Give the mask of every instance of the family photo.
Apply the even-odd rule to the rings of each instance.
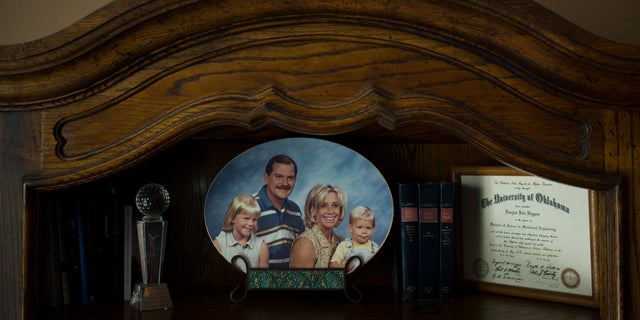
[[[288,138],[267,142],[256,146],[240,154],[226,165],[215,178],[208,191],[205,204],[205,220],[207,231],[215,248],[229,262],[237,255],[243,256],[251,268],[287,269],[292,268],[345,268],[351,272],[359,261],[366,262],[371,259],[384,243],[390,230],[393,217],[393,201],[388,185],[378,170],[365,158],[356,152],[339,144],[320,139],[306,138]],[[246,272],[246,268],[242,263],[236,266]],[[353,255],[359,257],[345,265]]]

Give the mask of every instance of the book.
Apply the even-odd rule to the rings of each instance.
[[[89,292],[88,267],[86,247],[87,246],[86,239],[86,235],[82,204],[79,199],[76,199],[75,206],[76,204],[76,224],[78,247],[79,272],[80,276],[80,290],[81,304],[85,305],[89,304]]]
[[[135,231],[132,205],[125,205],[123,208],[124,212],[123,223],[124,227],[123,236],[123,252],[124,256],[123,267],[123,295],[124,301],[128,301],[131,299],[131,295],[133,288],[132,279],[133,253],[133,249],[137,242],[135,238]]]
[[[454,239],[455,235],[454,220],[455,186],[453,182],[441,182],[440,185],[440,270],[440,300],[449,300],[453,298],[455,277],[455,251],[454,247],[455,243]]]
[[[63,303],[66,305],[77,305],[81,304],[81,297],[82,289],[81,285],[80,258],[80,246],[78,236],[80,233],[78,227],[76,201],[69,197],[60,196],[69,203],[61,207],[60,222],[59,244],[60,260],[60,267],[63,295]]]
[[[70,244],[68,240],[67,232],[69,232],[66,227],[68,217],[65,215],[66,207],[57,201],[56,206],[57,215],[56,216],[56,222],[58,230],[56,242],[58,247],[59,258],[62,300],[63,305],[69,305],[71,302],[70,288],[69,275],[71,267],[70,268],[69,248]],[[59,196],[60,199],[66,199],[62,196]]]
[[[103,305],[107,303],[110,292],[111,266],[115,257],[111,255],[108,242],[109,234],[109,200],[104,189],[98,187],[79,191],[77,195],[78,224],[80,251],[80,257],[82,292],[82,304],[89,305]]]
[[[124,286],[124,278],[123,280],[125,255],[124,250],[124,213],[120,190],[116,185],[112,185],[104,189],[104,219],[105,223],[104,238],[105,253],[103,259],[105,278],[104,287],[110,290],[103,290],[105,294],[103,302],[107,304],[121,303],[122,294]]]
[[[50,197],[45,196],[41,199],[46,205],[46,213],[44,216],[46,223],[38,226],[43,229],[40,232],[45,240],[41,247],[42,264],[43,268],[41,267],[43,288],[38,290],[39,294],[44,306],[51,308],[58,308],[64,304],[63,289],[63,284],[59,243],[59,234],[61,231],[59,206],[55,204]]]
[[[432,182],[419,183],[419,284],[419,298],[423,300],[439,299],[440,249],[440,232],[439,217],[440,195],[440,184]]]
[[[397,186],[397,194],[400,224],[400,263],[399,278],[401,295],[403,300],[416,300],[419,296],[419,278],[418,261],[419,251],[418,228],[418,183],[399,183]]]
[[[80,196],[80,207],[79,214],[81,215],[80,226],[82,227],[83,235],[80,243],[84,248],[80,255],[85,257],[81,261],[84,261],[84,274],[83,279],[86,283],[83,292],[83,304],[96,305],[105,303],[105,296],[109,291],[109,287],[105,286],[108,282],[110,275],[108,271],[109,260],[105,260],[106,250],[105,245],[106,233],[105,229],[106,223],[104,214],[105,206],[100,189],[97,189],[83,190]]]
[[[86,218],[84,220],[86,233],[87,269],[89,296],[89,303],[93,305],[107,305],[122,302],[123,293],[125,289],[125,267],[127,256],[132,251],[126,252],[125,237],[135,232],[131,226],[131,222],[128,227],[125,219],[133,220],[131,206],[126,205],[122,198],[122,192],[119,186],[110,184],[104,184],[91,189],[90,197],[86,197],[84,205]],[[131,275],[131,266],[128,273]]]

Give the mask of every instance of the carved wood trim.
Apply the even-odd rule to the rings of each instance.
[[[398,132],[408,125],[429,127],[433,131],[444,131],[474,145],[495,158],[529,172],[571,184],[609,192],[602,242],[612,249],[603,260],[601,315],[605,318],[622,318],[622,292],[620,222],[624,216],[619,194],[621,170],[628,178],[629,168],[618,169],[618,154],[611,156],[616,125],[608,122],[617,113],[637,110],[640,105],[640,47],[618,44],[586,33],[529,0],[479,1],[302,1],[298,2],[262,1],[259,6],[252,1],[134,1],[118,0],[56,35],[29,43],[0,47],[0,118],[22,113],[42,120],[36,129],[40,137],[39,164],[15,165],[15,158],[3,157],[30,176],[25,178],[29,188],[58,188],[97,179],[126,168],[194,133],[224,126],[242,127],[254,131],[273,126],[300,133],[323,135],[349,133],[373,124]],[[6,237],[13,239],[35,239],[25,226],[26,233],[15,232]],[[12,302],[22,303],[20,313],[34,301],[14,295]],[[23,267],[27,265],[28,244],[23,243]],[[14,137],[26,129],[5,129]],[[25,217],[33,219],[35,210],[29,207]],[[26,267],[22,273],[29,279],[35,278]],[[10,195],[21,198],[13,185]],[[634,290],[631,300],[638,300]]]
[[[552,87],[555,93],[596,102],[611,108],[628,108],[639,105],[640,95],[629,84],[637,81],[640,70],[640,47],[618,44],[588,34],[530,1],[411,1],[352,3],[333,1],[295,3],[263,2],[259,7],[250,2],[226,1],[210,2],[173,0],[160,2],[136,2],[128,6],[125,1],[116,1],[69,28],[51,37],[24,44],[0,47],[0,82],[9,83],[9,89],[0,91],[0,109],[45,108],[68,103],[102,91],[137,68],[142,68],[152,59],[161,59],[167,52],[178,50],[211,33],[225,33],[231,28],[283,20],[302,21],[315,17],[329,21],[349,21],[357,25],[388,25],[391,37],[394,30],[415,33],[427,38],[448,43],[467,51],[480,53],[493,63],[502,65],[530,81]]]
[[[188,45],[180,44],[146,57],[141,67],[135,64],[115,82],[101,91],[69,105],[83,106],[81,110],[61,119],[58,110],[44,112],[45,128],[53,127],[55,152],[45,157],[44,168],[55,170],[57,159],[64,160],[63,169],[89,167],[99,169],[98,164],[108,161],[104,156],[125,156],[142,148],[141,144],[162,146],[181,137],[219,125],[238,125],[253,130],[272,125],[298,132],[323,135],[345,133],[375,122],[392,130],[405,123],[418,121],[445,130],[453,128],[462,139],[478,145],[500,160],[527,169],[525,158],[536,158],[540,163],[530,168],[534,172],[548,170],[548,164],[583,160],[592,155],[592,125],[590,119],[594,101],[584,101],[587,114],[576,108],[575,99],[554,94],[554,88],[541,88],[504,66],[494,63],[478,52],[464,50],[441,40],[428,38],[418,31],[394,28],[387,24],[354,24],[352,20],[319,18],[315,16],[249,24],[202,36]],[[584,183],[601,188],[609,187],[617,181],[599,176]],[[537,130],[531,130],[530,119],[536,119]],[[45,155],[49,153],[49,144],[45,139]],[[554,138],[540,137],[541,132]]]

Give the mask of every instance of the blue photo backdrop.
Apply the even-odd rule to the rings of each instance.
[[[389,187],[380,172],[365,158],[356,152],[337,143],[315,138],[286,138],[263,143],[252,148],[237,156],[222,169],[211,184],[205,201],[205,223],[211,239],[215,238],[221,230],[221,220],[232,199],[239,194],[256,194],[264,183],[263,176],[266,164],[271,157],[278,154],[286,154],[295,160],[298,167],[298,173],[294,190],[289,198],[297,203],[303,211],[306,195],[315,184],[324,183],[334,185],[344,190],[347,195],[347,217],[334,231],[346,238],[351,237],[347,230],[348,214],[354,207],[362,205],[367,206],[373,210],[376,216],[376,229],[371,239],[382,246],[388,236],[393,218],[393,202]]]

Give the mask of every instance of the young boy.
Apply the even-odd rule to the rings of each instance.
[[[363,206],[358,206],[350,211],[348,230],[351,234],[351,238],[340,242],[333,255],[330,261],[330,268],[344,268],[347,261],[353,256],[358,256],[364,262],[368,261],[376,252],[379,248],[378,244],[370,239],[375,230],[375,217],[374,213],[370,208]],[[359,265],[358,260],[355,260],[348,266],[347,271],[349,272],[353,270]]]

